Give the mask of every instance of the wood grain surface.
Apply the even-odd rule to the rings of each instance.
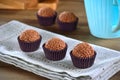
[[[44,27],[39,25],[37,20],[36,15],[37,10],[6,10],[4,9],[0,10],[0,25],[1,25],[9,21],[13,20],[17,20],[30,25],[33,26],[43,29],[53,32],[70,37],[75,39],[84,41],[101,46],[102,46],[119,51],[120,51],[120,38],[114,39],[103,39],[97,38],[91,35],[89,30],[87,21],[85,12],[83,0],[59,0],[59,2],[57,8],[58,16],[61,12],[66,11],[70,11],[75,13],[79,18],[79,22],[76,30],[72,32],[61,32],[58,27],[56,23],[55,24],[52,28],[50,27]],[[48,80],[48,79],[34,74],[30,72],[23,70],[12,65],[1,62],[0,63],[0,80]],[[114,76],[109,79],[111,80],[120,80],[120,72],[119,72],[114,75]]]
[[[52,8],[55,9],[57,8],[57,2],[60,0],[0,0],[0,9],[38,9],[42,7],[43,6],[47,6]],[[12,3],[11,4],[11,2],[12,2]]]

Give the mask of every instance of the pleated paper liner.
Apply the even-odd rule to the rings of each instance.
[[[41,16],[36,13],[38,20],[39,24],[43,26],[50,26],[54,24],[57,16],[57,12],[55,12],[55,15],[49,17],[45,17]]]
[[[26,52],[30,52],[34,51],[38,49],[40,45],[42,37],[40,35],[40,39],[37,40],[33,42],[26,42],[19,39],[19,35],[18,38],[19,45],[22,51]]]
[[[46,58],[50,60],[55,61],[61,60],[65,57],[67,49],[67,43],[66,46],[64,49],[60,50],[50,50],[46,48],[45,49],[45,44],[43,44],[43,48]]]
[[[76,30],[78,22],[78,18],[77,17],[76,21],[72,22],[68,23],[70,22],[64,22],[60,21],[57,17],[57,22],[59,27],[61,31],[72,31]]]
[[[71,50],[70,54],[73,64],[75,67],[83,69],[91,67],[94,63],[95,58],[96,56],[96,52],[94,52],[94,55],[90,57],[86,58],[82,58],[74,56],[72,53],[72,52]]]

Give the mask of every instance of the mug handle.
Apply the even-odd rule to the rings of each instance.
[[[112,31],[115,32],[119,31],[120,29],[120,0],[113,0],[113,5],[119,6],[118,7],[119,12],[118,17],[118,21],[117,25],[114,25]]]

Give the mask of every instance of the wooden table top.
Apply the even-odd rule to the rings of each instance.
[[[58,30],[60,29],[58,29],[56,24],[52,26],[54,26],[54,28],[45,28],[39,25],[37,21],[36,15],[35,15],[37,11],[38,10],[0,10],[0,25],[12,20],[17,20],[30,25],[43,29],[60,34],[70,37],[75,39],[84,41],[101,46],[102,46],[119,51],[120,51],[120,47],[119,42],[120,44],[120,38],[116,39],[103,39],[97,38],[93,36],[90,34],[88,26],[85,12],[84,5],[82,0],[59,0],[59,1],[57,9],[58,15],[61,12],[65,11],[65,10],[73,12],[79,17],[79,22],[77,28],[78,29],[72,32],[62,32]],[[30,72],[23,70],[12,65],[1,62],[0,63],[0,80],[49,80],[43,77],[39,76],[38,76]],[[119,72],[113,76],[110,80],[120,80],[120,72]]]

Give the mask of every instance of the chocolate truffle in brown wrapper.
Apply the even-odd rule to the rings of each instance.
[[[36,31],[31,29],[27,30],[23,32],[22,32],[20,36],[18,36],[18,40],[21,50],[25,52],[30,52],[34,51],[38,49],[42,38],[40,34]]]
[[[82,43],[81,43],[75,46],[74,48],[70,53],[71,58],[74,65],[74,66],[82,69],[90,67],[94,64],[95,56],[96,58],[96,53],[92,47],[92,45],[91,47],[88,43],[84,42]]]
[[[50,60],[56,61],[61,60],[65,57],[67,49],[67,44],[62,40],[58,38],[53,38],[49,40],[44,44],[43,45],[43,49],[45,53],[46,58]]]
[[[43,7],[39,9],[37,13],[37,16],[39,24],[43,26],[50,26],[54,24],[56,19],[57,13],[56,11],[49,7]]]
[[[72,31],[76,29],[77,27],[78,21],[78,19],[77,15],[76,17],[74,13],[67,11],[65,11],[61,13],[60,14],[57,19],[58,27],[59,25],[60,30],[65,31]]]

